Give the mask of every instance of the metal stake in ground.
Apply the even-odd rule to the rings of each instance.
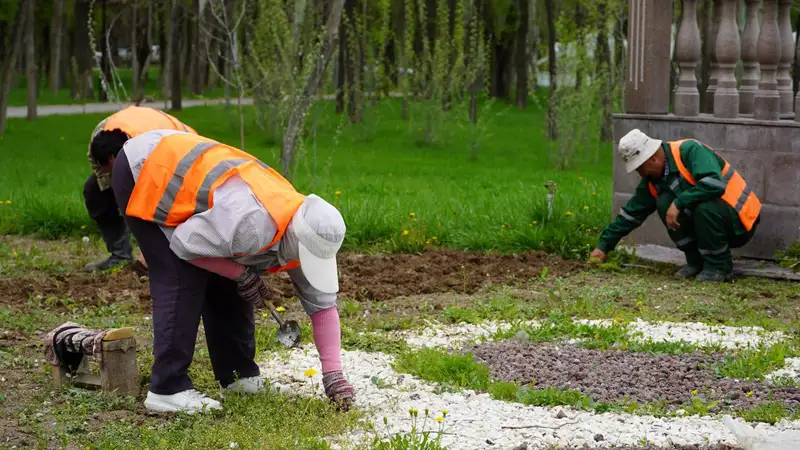
[[[293,320],[286,322],[283,321],[275,309],[271,302],[265,302],[273,318],[275,319],[279,326],[276,336],[279,342],[287,348],[291,348],[296,346],[301,342],[302,331],[298,323]]]

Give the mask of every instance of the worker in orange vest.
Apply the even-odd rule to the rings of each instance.
[[[620,139],[617,151],[625,163],[627,172],[637,171],[642,178],[631,199],[622,207],[618,216],[602,233],[598,247],[589,256],[605,262],[607,253],[612,250],[621,239],[644,222],[649,215],[657,211],[671,238],[686,257],[687,264],[675,274],[683,278],[694,277],[699,281],[721,282],[731,280],[733,273],[731,248],[738,248],[748,243],[755,233],[760,220],[761,202],[740,174],[723,158],[709,147],[693,138],[668,142],[651,138],[635,128]]]
[[[86,208],[91,218],[97,223],[110,256],[100,261],[92,262],[83,267],[83,271],[90,272],[109,269],[132,261],[133,250],[128,230],[117,206],[112,189],[111,170],[116,156],[126,141],[146,131],[159,129],[180,130],[196,134],[195,130],[165,112],[150,107],[129,106],[115,113],[99,122],[92,133],[88,150],[88,159],[93,172],[85,182],[83,192]],[[144,260],[140,258],[139,262],[145,266]]]
[[[259,275],[264,272],[286,272],[292,281],[298,297],[311,322],[322,369],[322,381],[327,396],[340,407],[348,408],[355,399],[354,389],[343,375],[341,359],[341,328],[336,305],[339,286],[336,259],[347,229],[339,210],[318,196],[299,194],[286,179],[252,155],[213,140],[189,133],[169,130],[145,132],[127,142],[113,165],[113,188],[117,200],[149,266],[151,295],[153,300],[154,362],[145,407],[157,411],[195,411],[222,408],[219,402],[195,390],[188,374],[201,317],[215,378],[225,390],[254,394],[276,387],[266,385],[255,362],[254,309],[262,306],[271,293]]]

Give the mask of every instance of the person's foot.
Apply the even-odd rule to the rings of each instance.
[[[732,273],[713,272],[707,270],[703,270],[695,279],[702,282],[724,282],[731,281],[733,277]]]
[[[342,371],[331,371],[323,374],[323,384],[326,395],[340,410],[348,411],[355,401],[355,392],[354,388],[344,377]]]
[[[148,392],[144,405],[148,410],[160,412],[184,412],[189,414],[216,409],[222,409],[221,403],[193,389],[189,389],[172,395],[162,395]]]
[[[127,264],[131,262],[131,260],[112,255],[106,259],[101,261],[92,262],[84,266],[82,270],[84,272],[89,272],[102,271],[114,268],[115,267]]]
[[[699,274],[703,270],[700,268],[689,265],[686,265],[676,272],[675,276],[679,278],[688,278],[693,277]]]
[[[262,378],[257,376],[240,379],[230,384],[223,389],[227,393],[236,393],[250,395],[261,394],[266,392],[267,388],[267,382]],[[273,393],[280,394],[285,394],[290,393],[289,387],[273,381],[269,386],[269,390]]]

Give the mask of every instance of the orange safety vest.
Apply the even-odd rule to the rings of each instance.
[[[721,171],[722,178],[726,183],[726,189],[721,199],[735,209],[742,223],[747,231],[751,230],[755,221],[758,217],[760,213],[762,204],[756,195],[751,190],[742,176],[735,170],[730,165],[725,159],[720,156],[725,162],[724,166]],[[691,185],[695,185],[696,181],[683,163],[680,154],[680,146],[689,139],[674,141],[669,142],[671,153],[681,176]],[[651,194],[657,198],[658,194],[654,184],[649,181],[648,186]],[[698,141],[705,148],[711,148]]]
[[[285,232],[291,219],[307,197],[297,192],[289,182],[276,171],[246,152],[198,135],[184,134],[164,136],[144,162],[125,211],[127,215],[170,227],[179,225],[195,214],[212,209],[214,190],[237,173],[247,184],[275,222],[278,230],[272,241],[256,254],[262,253],[277,242]],[[272,273],[298,267],[300,262],[292,261],[286,265],[267,270]],[[251,255],[238,254],[234,257]]]
[[[174,117],[160,110],[153,108],[132,105],[123,109],[108,117],[104,125],[103,130],[108,131],[119,128],[131,138],[145,132],[160,129],[177,130],[197,134],[194,129],[184,124]]]

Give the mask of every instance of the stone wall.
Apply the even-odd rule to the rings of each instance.
[[[795,240],[800,238],[800,123],[788,120],[761,121],[748,118],[722,119],[709,115],[701,115],[693,117],[677,117],[673,115],[616,114],[613,119],[614,147],[615,152],[619,139],[635,127],[652,137],[668,141],[689,138],[697,139],[716,150],[741,173],[763,204],[760,224],[752,241],[746,246],[733,252],[737,256],[764,258],[772,258],[777,250],[784,249]],[[626,174],[623,163],[614,155],[613,184],[614,197],[612,217],[616,217],[620,209],[631,196],[639,180],[638,173]],[[625,244],[654,244],[674,247],[657,214],[653,214],[644,224],[624,240]]]

